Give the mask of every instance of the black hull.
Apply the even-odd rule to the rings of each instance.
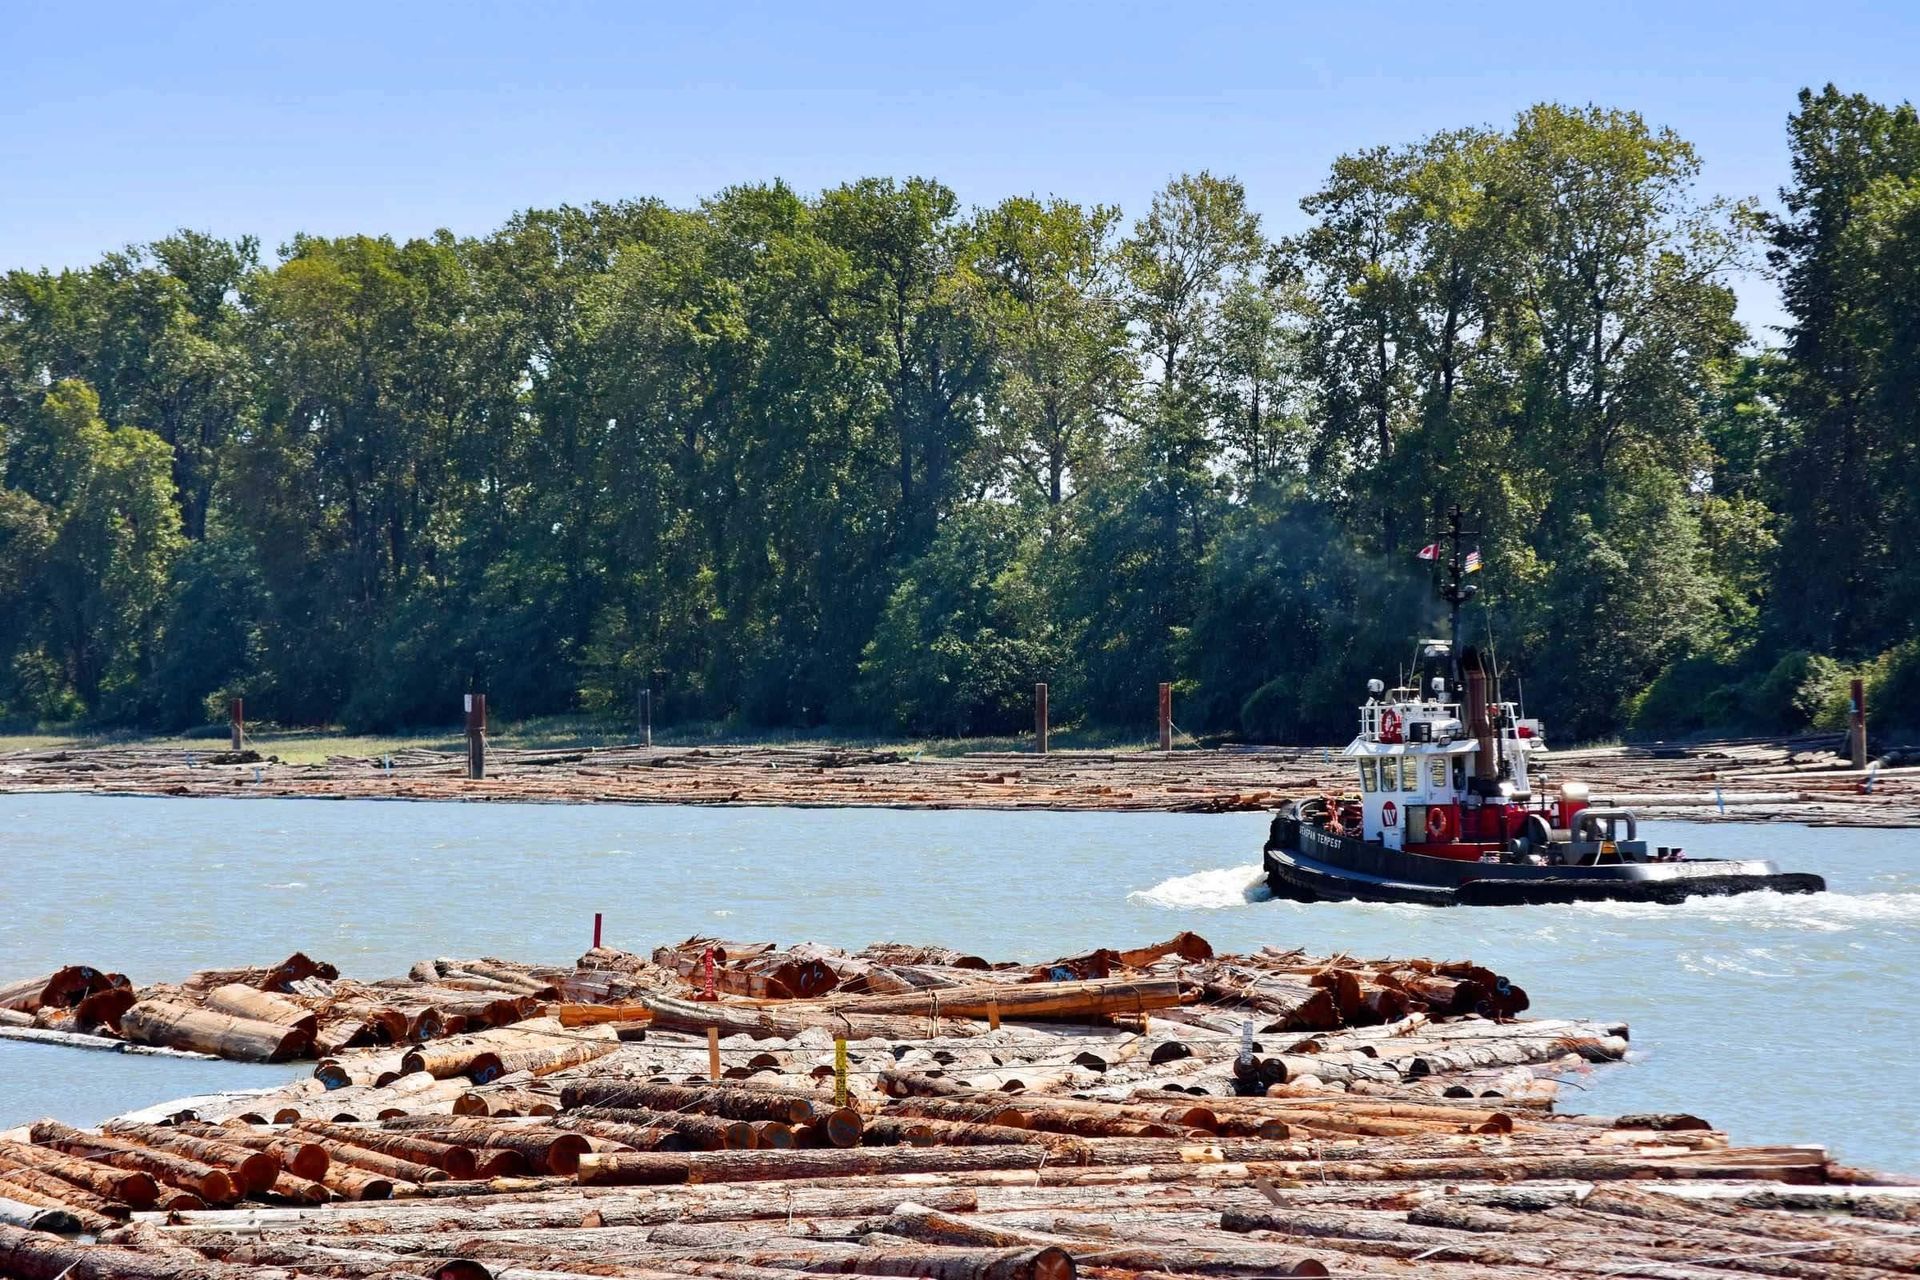
[[[1276,816],[1263,859],[1267,882],[1276,896],[1302,901],[1376,901],[1438,906],[1546,904],[1597,901],[1673,903],[1700,896],[1720,896],[1759,891],[1810,893],[1824,891],[1825,881],[1817,875],[1780,872],[1772,862],[1711,860],[1556,867],[1454,860],[1403,852],[1326,832],[1287,813]]]

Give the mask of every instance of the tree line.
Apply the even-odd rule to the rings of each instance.
[[[1235,179],[1204,172],[1174,178],[1141,213],[1025,196],[970,210],[936,180],[866,179],[809,197],[778,183],[732,187],[689,209],[647,199],[523,212],[483,238],[297,237],[266,262],[257,243],[183,231],[72,271],[10,271],[0,289],[0,720],[183,728],[238,695],[256,718],[377,728],[446,722],[472,689],[512,716],[581,710],[627,719],[644,688],[670,718],[961,735],[1017,730],[1042,679],[1067,719],[1147,726],[1158,681],[1177,681],[1182,727],[1271,741],[1343,738],[1366,678],[1393,675],[1443,616],[1419,551],[1453,502],[1467,509],[1486,568],[1467,623],[1562,738],[1835,724],[1849,674],[1865,674],[1885,712],[1920,725],[1920,563],[1901,549],[1920,520],[1920,130],[1913,110],[1827,89],[1802,94],[1787,126],[1794,170],[1777,210],[1700,195],[1695,149],[1629,111],[1535,105],[1503,128],[1464,128],[1342,156],[1303,202],[1306,230],[1270,239]],[[1779,279],[1791,323],[1776,343],[1737,322],[1732,280],[1763,265]]]

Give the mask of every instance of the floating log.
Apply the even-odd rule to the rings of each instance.
[[[135,1043],[190,1049],[240,1061],[279,1062],[301,1055],[311,1039],[296,1029],[164,1000],[147,1000],[130,1007],[121,1017],[122,1034]]]
[[[902,995],[848,997],[833,1006],[840,1010],[860,1013],[984,1019],[994,1012],[1002,1019],[1038,1018],[1069,1019],[1098,1017],[1118,1013],[1133,1014],[1180,1005],[1182,998],[1178,979],[1098,979],[1089,981],[978,985]]]
[[[717,1150],[734,1149],[752,1149],[758,1146],[752,1122],[696,1113],[678,1112],[636,1107],[604,1107],[594,1106],[570,1110],[555,1120],[556,1126],[586,1133],[597,1132],[580,1122],[616,1125],[638,1131],[653,1130],[676,1134],[686,1140],[685,1149]],[[642,1141],[632,1144],[641,1150],[665,1149]],[[607,1132],[601,1135],[624,1141],[619,1134]]]
[[[19,1169],[0,1173],[0,1195],[21,1204],[38,1209],[58,1209],[70,1213],[74,1219],[71,1227],[37,1225],[33,1222],[17,1222],[13,1224],[41,1230],[81,1230],[97,1235],[112,1229],[129,1216],[130,1206],[97,1197],[52,1175],[33,1170]]]
[[[185,1189],[209,1202],[222,1204],[234,1202],[240,1193],[231,1175],[225,1170],[196,1159],[102,1135],[89,1134],[52,1120],[35,1121],[30,1130],[34,1143],[122,1169],[150,1174],[154,1179]]]
[[[437,1181],[431,1171],[436,1170],[446,1177],[465,1179],[475,1177],[480,1166],[473,1149],[414,1134],[386,1130],[371,1126],[350,1126],[303,1119],[295,1128],[295,1134],[307,1134],[386,1155],[416,1166],[417,1172],[403,1172],[397,1167],[375,1170],[416,1182]],[[519,1169],[496,1169],[489,1177],[523,1171]]]
[[[483,1119],[447,1117],[400,1117],[385,1123],[387,1128],[455,1143],[519,1152],[537,1171],[564,1176],[573,1174],[591,1145],[582,1135],[561,1130],[502,1127]]]
[[[207,1008],[239,1017],[286,1027],[301,1032],[310,1040],[317,1030],[318,1018],[314,1011],[280,994],[237,983],[228,983],[213,988],[207,993],[204,1003]]]
[[[390,1154],[384,1151],[361,1145],[356,1140],[337,1137],[317,1127],[321,1122],[303,1121],[294,1130],[327,1148],[331,1163],[347,1165],[401,1183],[425,1184],[447,1180],[449,1176],[445,1170],[422,1162]],[[337,1130],[339,1126],[325,1125],[325,1130]]]
[[[645,1004],[635,1002],[612,1004],[594,1004],[564,1003],[553,1006],[551,1010],[564,1028],[608,1023],[645,1024],[651,1022],[653,1013]]]
[[[158,1183],[152,1175],[143,1171],[117,1168],[68,1154],[52,1147],[0,1141],[0,1171],[10,1172],[28,1170],[50,1174],[105,1201],[143,1207],[153,1204],[159,1196]]]
[[[53,1234],[77,1234],[84,1229],[81,1214],[60,1203],[43,1203],[29,1190],[10,1186],[0,1180],[0,1225]],[[112,1220],[101,1219],[110,1229]]]
[[[844,1177],[855,1175],[1029,1170],[1038,1168],[1047,1153],[1033,1146],[1012,1147],[934,1148],[899,1147],[778,1151],[741,1151],[591,1154],[580,1157],[578,1176],[582,1185],[649,1185]]]
[[[270,1187],[281,1170],[280,1162],[268,1153],[220,1138],[201,1137],[173,1127],[120,1122],[107,1125],[107,1134],[151,1148],[188,1157],[227,1171],[240,1195],[257,1193]]]

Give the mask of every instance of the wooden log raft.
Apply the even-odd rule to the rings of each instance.
[[[165,1000],[146,1000],[132,1006],[121,1017],[121,1034],[134,1043],[189,1049],[239,1061],[282,1062],[304,1054],[312,1038],[297,1029]]]

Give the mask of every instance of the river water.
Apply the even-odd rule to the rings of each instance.
[[[593,912],[605,912],[608,944],[643,947],[696,934],[857,946],[880,939],[938,942],[999,959],[1041,960],[1096,945],[1134,945],[1193,928],[1223,950],[1301,946],[1312,952],[1471,958],[1512,976],[1532,994],[1534,1015],[1623,1018],[1633,1025],[1633,1061],[1580,1075],[1562,1094],[1567,1110],[1693,1110],[1749,1143],[1822,1142],[1851,1163],[1920,1172],[1920,1094],[1912,1083],[1919,1046],[1906,1007],[1920,980],[1920,832],[1654,823],[1651,838],[1702,855],[1765,856],[1827,877],[1834,892],[1805,898],[1763,894],[1683,904],[1437,909],[1366,904],[1306,905],[1267,900],[1257,875],[1264,816],[747,809],[0,795],[0,977],[22,976],[74,961],[127,972],[137,983],[178,977],[195,968],[273,962],[300,948],[360,978],[401,974],[417,958],[486,955],[567,963],[590,943]],[[290,1069],[127,1057],[0,1042],[0,1126],[49,1114],[78,1123],[196,1091],[277,1082]]]

